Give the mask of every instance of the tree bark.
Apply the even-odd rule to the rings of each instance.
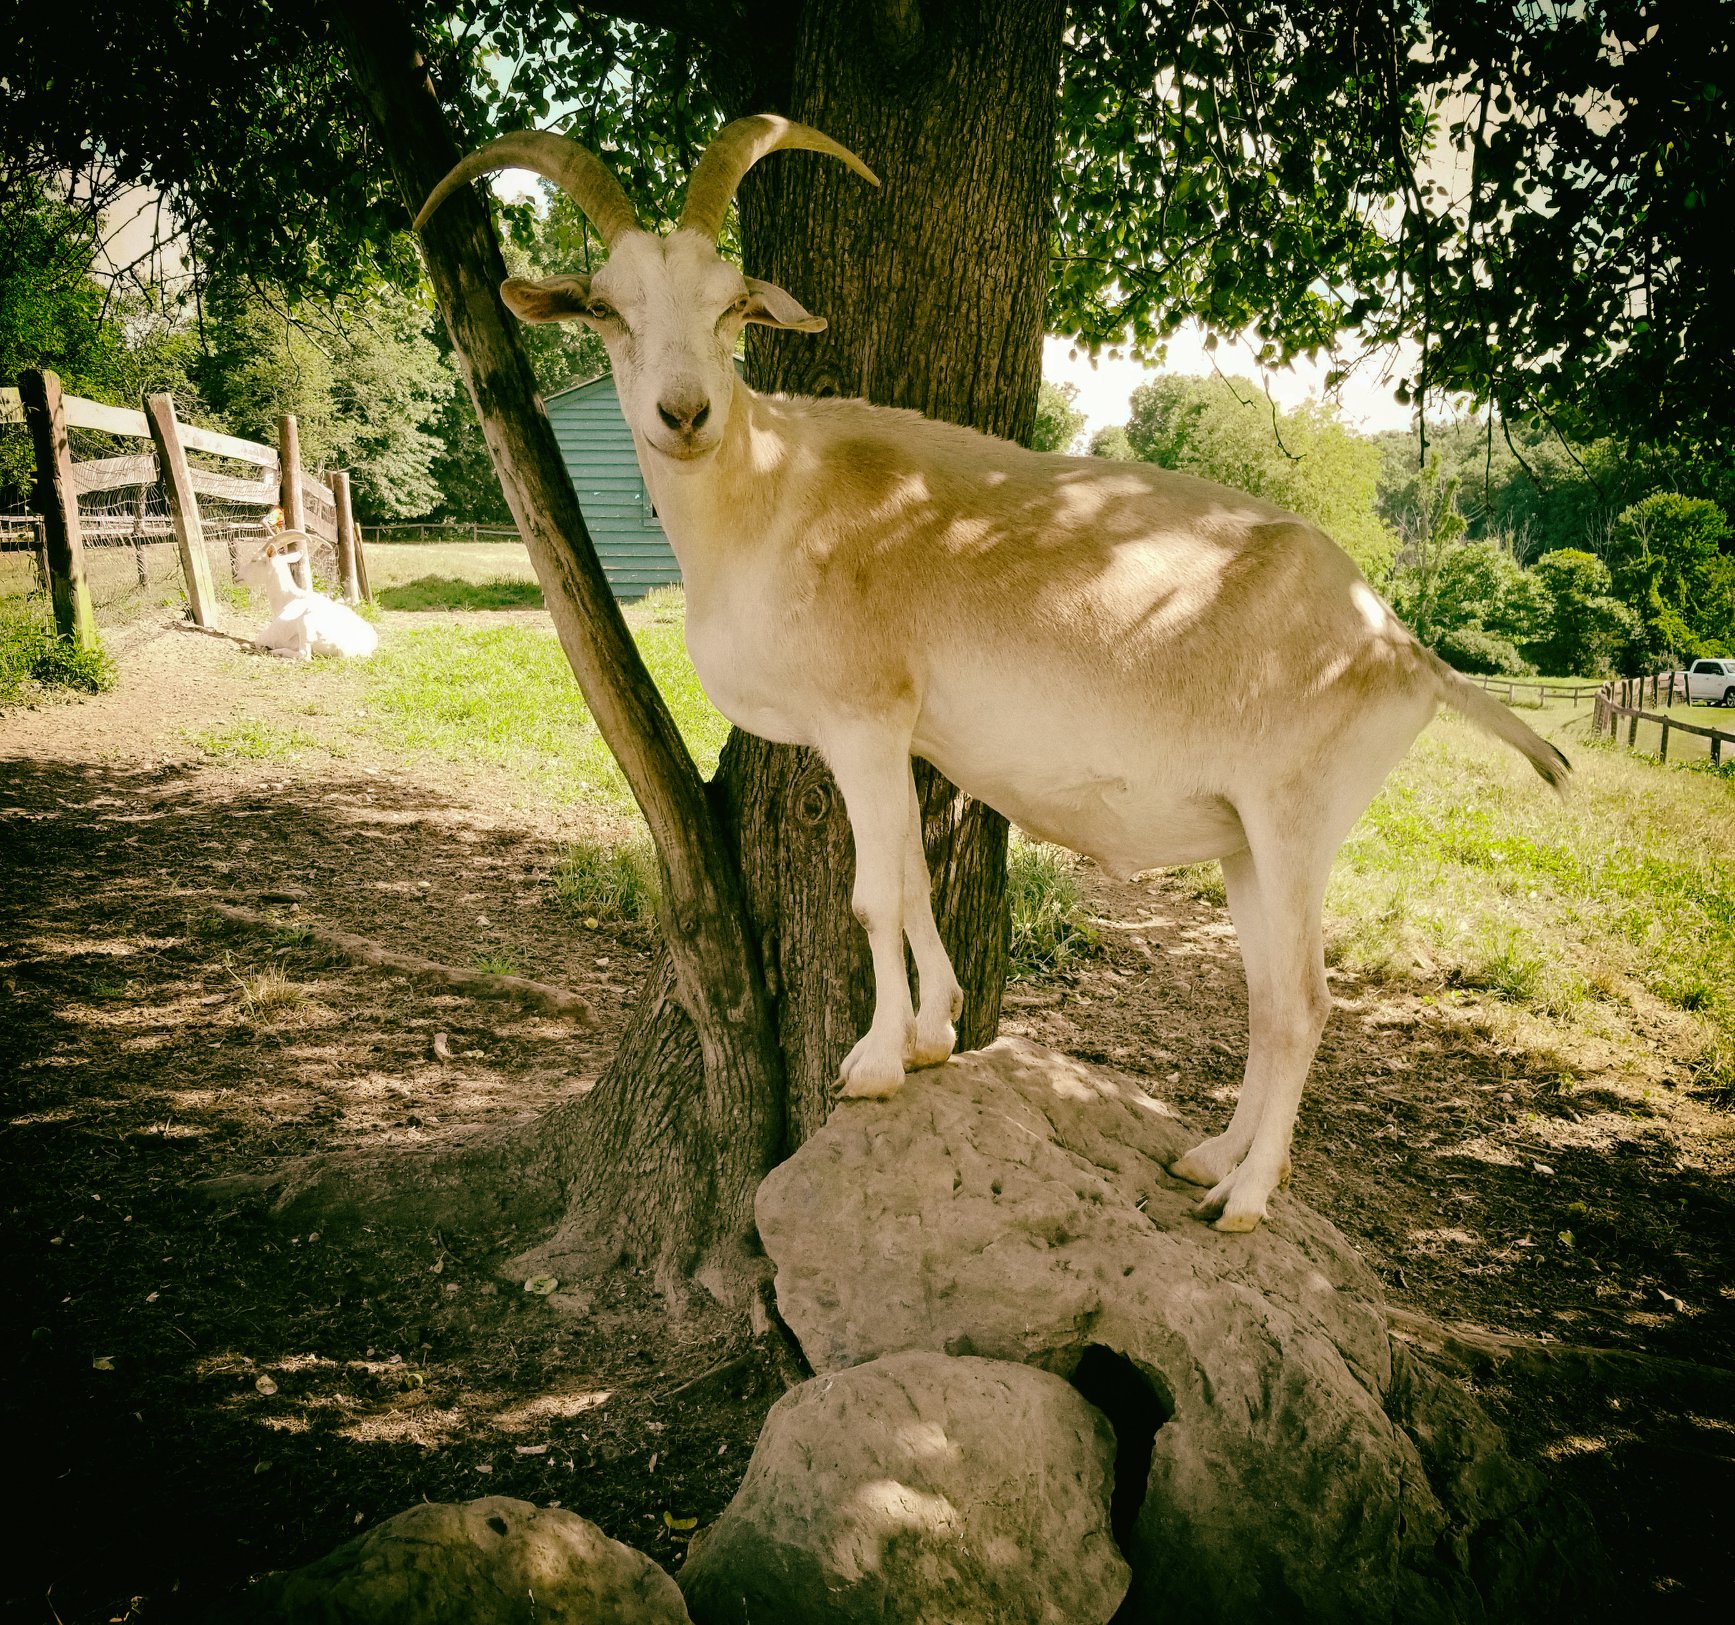
[[[832,323],[823,339],[753,335],[747,363],[755,387],[855,395],[1027,440],[1038,388],[1063,0],[894,4],[884,18],[844,0],[808,0],[792,18],[793,35],[726,63],[737,112],[784,110],[856,148],[887,184],[877,192],[817,154],[775,155],[750,177],[741,197],[747,270],[778,281]],[[731,1296],[730,1268],[749,1239],[752,1196],[770,1163],[797,1147],[829,1114],[840,1060],[868,1022],[872,985],[865,943],[849,907],[854,852],[839,793],[814,755],[734,733],[710,792],[715,822],[650,817],[665,864],[706,900],[708,928],[727,938],[713,911],[732,899],[746,947],[691,953],[697,906],[677,907],[617,1054],[591,1094],[508,1141],[492,1135],[468,1153],[489,1212],[553,1217],[553,1232],[533,1255],[558,1273],[624,1259],[653,1262],[671,1289],[687,1274]],[[527,540],[569,658],[612,748],[621,753],[592,687],[612,704],[611,666],[639,667],[596,564],[518,345],[499,314],[499,251],[478,200],[455,197],[423,234],[429,269],[511,507]],[[972,1048],[994,1037],[1006,964],[1005,821],[918,764],[937,918],[966,995],[959,1043]],[[406,26],[386,0],[370,0],[340,24],[411,211],[455,156]],[[641,766],[674,753],[654,722],[622,731]],[[417,1185],[447,1201],[466,1181],[436,1157]],[[737,1046],[726,1055],[698,1039],[697,1015]],[[520,1190],[492,1190],[509,1169]]]

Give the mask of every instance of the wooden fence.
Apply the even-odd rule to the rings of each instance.
[[[1501,693],[1508,704],[1515,700],[1515,691],[1535,692],[1538,705],[1549,699],[1570,699],[1575,705],[1587,698],[1593,698],[1601,691],[1601,685],[1593,682],[1574,684],[1541,680],[1526,680],[1475,676],[1470,679],[1490,692]]]
[[[477,523],[446,520],[398,522],[365,527],[369,540],[381,543],[500,543],[519,542],[523,539],[517,529],[510,526],[490,526]]]
[[[1600,735],[1606,730],[1611,740],[1616,737],[1619,719],[1627,719],[1627,748],[1636,750],[1639,723],[1646,722],[1659,725],[1658,761],[1667,762],[1671,731],[1709,740],[1709,758],[1713,768],[1721,768],[1723,744],[1735,744],[1735,732],[1698,726],[1643,709],[1647,686],[1650,692],[1652,704],[1674,705],[1678,683],[1685,693],[1679,674],[1672,671],[1646,677],[1615,679],[1599,688],[1593,718],[1593,732]]]
[[[214,604],[199,495],[261,509],[282,508],[285,528],[322,536],[336,547],[346,599],[370,598],[364,551],[351,510],[348,474],[337,473],[329,486],[300,469],[297,420],[289,414],[279,420],[280,444],[273,447],[179,422],[171,395],[150,395],[142,412],[64,394],[54,372],[32,370],[21,373],[18,388],[0,388],[0,422],[26,420],[32,433],[37,473],[36,508],[30,524],[58,633],[85,647],[96,644],[96,628],[83,557],[86,530],[101,528],[79,517],[78,497],[107,490],[158,485],[164,490],[193,622],[202,628],[212,625]],[[67,431],[76,428],[151,442],[151,451],[74,462]],[[237,477],[188,461],[189,450],[260,469],[255,478]],[[302,587],[310,584],[305,549],[295,571]]]

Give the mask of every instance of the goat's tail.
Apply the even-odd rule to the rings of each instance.
[[[1418,643],[1419,650],[1435,677],[1441,701],[1478,727],[1504,741],[1526,757],[1541,777],[1562,795],[1572,766],[1564,755],[1488,692],[1466,678],[1435,654]]]

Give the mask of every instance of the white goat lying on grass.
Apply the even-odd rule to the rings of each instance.
[[[375,653],[378,641],[375,629],[351,608],[296,584],[291,567],[309,543],[303,532],[283,532],[239,572],[242,583],[266,592],[274,618],[256,637],[256,644],[274,655],[299,660],[310,660],[314,655],[364,657]]]
[[[815,130],[764,116],[726,126],[695,167],[681,224],[664,239],[643,231],[620,186],[593,155],[561,137],[535,131],[503,137],[461,162],[429,198],[418,225],[457,187],[498,168],[525,166],[561,184],[594,222],[611,255],[596,274],[506,281],[501,294],[523,321],[581,320],[603,339],[646,480],[686,582],[689,650],[708,696],[733,723],[765,737],[818,749],[843,792],[856,843],[855,911],[871,942],[877,1001],[871,1026],[842,1065],[845,1095],[887,1097],[910,1068],[936,1064],[951,1053],[961,993],[935,927],[910,756],[918,755],[1032,833],[1090,855],[1111,875],[1219,858],[1248,978],[1251,1036],[1244,1085],[1227,1131],[1191,1150],[1172,1171],[1209,1189],[1199,1208],[1225,1230],[1253,1229],[1286,1171],[1298,1102],[1329,1008],[1319,919],[1329,867],[1344,836],[1441,701],[1516,747],[1557,787],[1568,763],[1510,712],[1419,645],[1336,545],[1312,525],[1266,502],[1158,467],[1036,453],[971,431],[853,400],[761,397],[737,378],[731,359],[743,322],[814,332],[825,326],[780,288],[742,276],[713,246],[742,175],[780,146],[824,151],[873,181],[860,160]],[[907,935],[920,978],[920,1010],[912,1010],[902,948]]]

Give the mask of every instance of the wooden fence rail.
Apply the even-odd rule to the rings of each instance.
[[[39,519],[31,516],[58,633],[86,646],[95,645],[96,629],[83,563],[84,525],[78,511],[78,496],[121,488],[163,485],[180,558],[191,618],[199,627],[209,627],[214,607],[199,495],[260,509],[282,506],[288,529],[313,529],[338,548],[345,597],[371,599],[360,532],[350,519],[347,474],[333,476],[331,485],[300,470],[296,418],[280,419],[280,444],[275,447],[179,422],[169,395],[151,396],[144,412],[63,394],[52,371],[28,370],[15,388],[0,388],[0,424],[23,422],[30,426],[35,446]],[[149,441],[151,452],[74,461],[67,432],[75,428]],[[187,462],[189,449],[259,467],[259,478],[240,478]],[[145,534],[142,494],[139,516],[131,528],[137,536]]]
[[[1667,762],[1671,733],[1680,733],[1709,740],[1709,759],[1714,770],[1721,767],[1723,745],[1735,745],[1735,732],[1700,726],[1642,709],[1647,685],[1656,704],[1660,695],[1665,703],[1673,705],[1678,673],[1671,673],[1612,680],[1598,691],[1593,717],[1593,732],[1599,736],[1606,730],[1612,741],[1616,736],[1619,718],[1628,719],[1626,747],[1636,750],[1639,723],[1657,723],[1659,730],[1658,762]]]
[[[1536,693],[1539,703],[1548,699],[1571,699],[1575,705],[1585,698],[1592,698],[1600,692],[1601,685],[1594,683],[1571,684],[1532,680],[1497,678],[1478,676],[1470,678],[1491,693],[1504,690],[1504,699],[1510,704],[1514,700],[1516,689]]]

